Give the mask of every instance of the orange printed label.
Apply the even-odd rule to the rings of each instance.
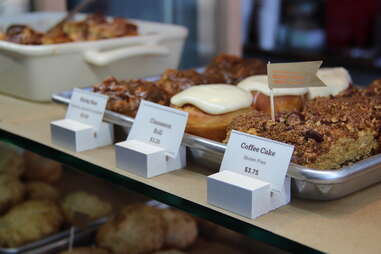
[[[290,88],[313,87],[322,87],[326,86],[316,75],[319,68],[323,61],[313,61],[311,62],[285,63],[275,64],[268,64],[267,67],[269,82],[269,88]]]

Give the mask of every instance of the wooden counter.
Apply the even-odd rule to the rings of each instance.
[[[272,232],[278,235],[303,244],[324,252],[335,253],[381,253],[381,184],[376,185],[337,201],[322,202],[293,199],[290,205],[278,209],[255,220],[251,220],[211,206],[206,203],[206,176],[209,172],[202,169],[191,167],[149,179],[142,178],[116,168],[115,163],[113,145],[89,151],[78,153],[74,153],[55,146],[51,144],[49,125],[51,121],[64,118],[66,107],[51,103],[34,103],[0,95],[0,129],[67,153],[101,167],[145,184],[172,194],[239,220]]]

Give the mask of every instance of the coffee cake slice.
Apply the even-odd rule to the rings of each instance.
[[[377,133],[373,128],[365,128],[359,131],[351,124],[341,125],[340,123],[324,124],[320,122],[308,119],[303,113],[294,113],[278,115],[276,121],[272,121],[269,116],[263,113],[254,111],[240,116],[233,120],[228,129],[229,133],[232,129],[294,145],[295,149],[292,158],[292,162],[311,168],[326,170],[333,169],[338,169],[347,163],[352,162],[368,157],[378,148],[379,144],[376,139]]]

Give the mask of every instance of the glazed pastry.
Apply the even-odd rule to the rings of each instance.
[[[54,29],[48,33],[44,34],[41,39],[41,43],[45,45],[51,44],[55,44],[72,42],[72,40],[67,34],[66,35],[62,29]]]
[[[26,198],[28,199],[41,200],[50,200],[55,201],[59,199],[59,193],[57,189],[51,185],[44,182],[35,182],[31,181],[33,182],[28,182],[25,184],[26,190]]]
[[[74,21],[70,22],[65,22],[62,26],[61,30],[63,34],[67,36],[67,39],[68,37],[70,41],[86,41],[88,32],[88,28],[86,22],[84,21]]]
[[[46,200],[31,200],[22,203],[14,207],[6,214],[0,218],[0,247],[7,248],[13,248],[35,241],[39,240],[59,231],[63,223],[63,217],[59,206],[54,202]]]
[[[235,56],[223,54],[216,57],[208,66],[204,72],[198,72],[195,70],[176,70],[170,69],[164,72],[158,84],[171,96],[172,96],[192,86],[204,84],[236,84],[241,80],[249,76],[256,74],[266,74],[266,66],[263,61],[256,59],[245,59]]]
[[[48,183],[54,183],[60,180],[62,175],[62,164],[57,162],[28,151],[24,152],[24,159],[26,168],[24,176],[27,180],[34,181],[40,181]]]
[[[138,254],[149,253],[160,250],[164,245],[166,234],[166,224],[161,214],[160,209],[144,205],[132,205],[124,208],[112,219],[100,227],[97,233],[96,240],[97,246],[98,246],[108,249],[116,254],[122,254],[126,253],[131,254]]]
[[[72,21],[64,23],[62,29],[63,33],[69,37],[71,41],[88,41],[104,39],[138,35],[138,29],[136,25],[123,18],[115,18],[109,21],[102,15],[92,15],[88,16],[85,20],[81,21]]]
[[[110,96],[107,105],[107,109],[116,112],[132,117],[135,117],[141,101],[142,99],[163,105],[169,105],[169,99],[167,94],[154,83],[152,82],[140,80],[120,81],[113,77],[109,77],[101,83],[94,86],[93,89],[94,92],[100,93]]]
[[[178,210],[172,209],[163,209],[162,214],[164,219],[167,224],[167,229],[165,241],[165,247],[169,248],[184,249],[188,247],[196,240],[198,233],[197,223],[194,218],[187,214]]]
[[[0,215],[7,211],[10,208],[19,203],[24,199],[25,191],[25,187],[23,183],[21,183],[19,179],[13,176],[7,175],[0,175]]]
[[[267,75],[256,75],[247,78],[241,81],[237,86],[248,91],[252,93],[253,97],[253,108],[263,112],[271,113],[270,96],[270,90],[268,87],[268,79]],[[308,90],[307,88],[281,88],[279,89],[273,89],[275,109],[275,112],[288,112],[299,111],[302,109]]]
[[[138,35],[138,27],[126,19],[120,18],[107,19],[102,15],[96,14],[87,16],[87,18],[81,21],[67,21],[54,29],[46,33],[39,32],[25,25],[11,25],[7,30],[4,39],[8,41],[20,44],[29,45],[54,44],[61,43],[85,41],[89,41]]]
[[[64,214],[66,221],[72,224],[76,223],[75,213],[77,212],[88,216],[87,220],[90,221],[89,222],[108,215],[111,213],[112,209],[111,205],[107,202],[100,199],[96,196],[92,194],[85,192],[79,191],[81,192],[72,192],[65,196],[61,203]]]
[[[335,96],[349,88],[352,81],[351,77],[349,73],[345,68],[341,67],[337,67],[335,68],[322,68],[318,70],[317,75],[326,85],[328,87],[312,87],[308,88],[309,90],[308,94],[308,98],[311,99],[318,97],[322,97]]]
[[[191,134],[218,141],[220,141],[224,139],[226,135],[226,128],[235,117],[243,113],[251,111],[252,95],[248,92],[235,86],[219,84],[214,85],[201,85],[192,87],[178,94],[171,98],[172,107],[185,111],[189,113],[186,131]]]
[[[207,67],[204,74],[207,79],[213,79],[206,83],[213,83],[238,84],[242,80],[250,76],[256,75],[267,74],[267,67],[265,62],[259,59],[247,59],[232,55],[223,54],[214,58],[213,60]]]
[[[134,36],[138,35],[138,27],[134,24],[123,18],[115,18],[109,22],[105,22],[97,23],[89,21],[88,24],[88,31],[87,40],[98,40],[102,39],[115,38],[127,36]]]
[[[8,28],[6,32],[6,36],[5,40],[15,43],[29,45],[37,45],[41,44],[41,39],[43,35],[42,33],[37,32],[31,28],[25,25],[13,25],[9,27]]]

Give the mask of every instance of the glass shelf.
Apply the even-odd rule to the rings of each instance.
[[[92,175],[102,178],[115,184],[118,184],[128,189],[142,194],[146,196],[180,209],[199,217],[210,221],[255,239],[263,242],[280,249],[294,253],[323,253],[315,250],[304,245],[280,236],[258,227],[208,208],[196,203],[135,180],[116,173],[87,161],[81,159],[43,144],[34,141],[11,133],[0,129],[0,141],[7,142],[70,166]]]
[[[315,253],[328,252],[339,253],[354,252],[364,250],[370,251],[379,249],[379,236],[381,225],[381,217],[377,216],[381,208],[381,185],[377,185],[337,201],[323,202],[293,199],[290,204],[253,220],[232,213],[210,205],[206,201],[206,176],[213,173],[205,168],[200,168],[194,165],[189,165],[184,169],[147,179],[116,168],[114,146],[109,146],[79,153],[69,151],[51,144],[49,125],[51,121],[64,118],[67,107],[51,103],[38,103],[20,100],[10,97],[0,95],[0,140],[8,142],[79,169],[84,172],[125,187],[128,189],[185,211],[285,251],[301,253]],[[351,230],[342,230],[346,228]]]

